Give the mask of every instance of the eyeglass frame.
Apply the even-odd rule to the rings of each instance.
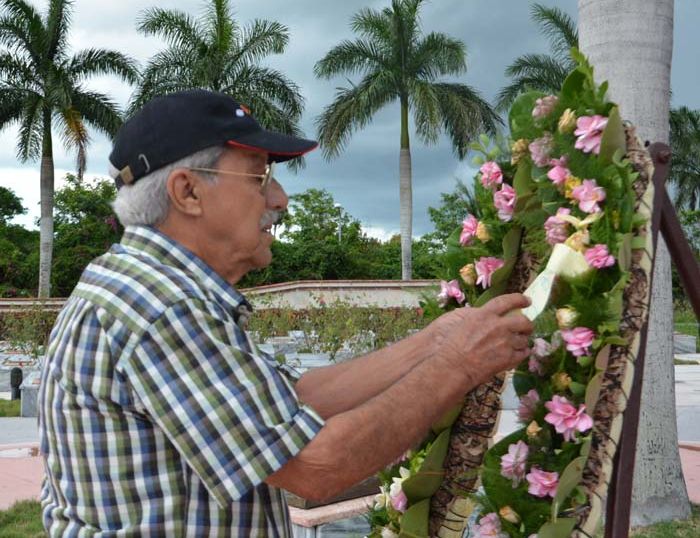
[[[263,192],[265,191],[273,178],[274,162],[266,164],[265,171],[263,174],[236,172],[231,171],[196,167],[189,167],[188,170],[196,172],[200,172],[216,174],[233,175],[249,177],[254,177],[260,179],[260,187]]]

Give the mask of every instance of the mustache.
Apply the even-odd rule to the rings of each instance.
[[[260,227],[264,228],[268,226],[273,226],[280,223],[283,217],[284,213],[281,211],[271,210],[267,210],[263,215],[260,222]]]

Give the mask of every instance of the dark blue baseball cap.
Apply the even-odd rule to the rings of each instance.
[[[195,89],[156,97],[147,103],[121,126],[117,133],[109,159],[118,174],[115,180],[118,187],[132,183],[156,170],[203,149],[214,146],[223,145],[268,153],[270,161],[283,162],[302,155],[316,148],[318,142],[263,129],[253,117],[247,107],[227,95],[202,89]]]

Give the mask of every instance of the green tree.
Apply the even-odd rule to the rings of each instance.
[[[16,215],[26,214],[27,210],[22,204],[22,199],[20,198],[10,189],[0,186],[0,226],[4,225],[14,218]]]
[[[481,218],[481,210],[472,192],[463,181],[457,180],[454,191],[450,193],[441,193],[441,202],[438,208],[430,207],[428,209],[429,216],[435,227],[435,231],[427,235],[425,238],[444,245],[448,238],[461,223],[468,213]]]
[[[675,186],[674,204],[678,210],[700,210],[700,111],[683,106],[676,109],[672,109],[670,115],[670,144],[672,148],[672,157],[669,182]]]
[[[159,8],[151,8],[142,13],[138,22],[138,31],[147,36],[153,35],[160,36],[168,46],[149,60],[131,106],[133,111],[154,96],[194,88],[204,88],[228,94],[250,107],[256,118],[263,126],[291,134],[299,134],[298,122],[303,110],[303,99],[298,86],[278,71],[258,64],[269,54],[282,54],[289,40],[288,28],[276,21],[256,20],[243,28],[234,21],[228,0],[208,0],[202,17],[196,20],[184,12]]]
[[[360,10],[352,19],[351,28],[361,36],[353,41],[344,41],[330,50],[315,66],[315,74],[324,79],[345,73],[364,75],[359,83],[338,90],[335,99],[318,118],[318,135],[326,158],[331,158],[340,153],[354,131],[367,125],[377,111],[392,102],[398,101],[400,105],[400,214],[402,279],[410,279],[412,275],[412,185],[409,134],[409,113],[412,109],[417,135],[425,143],[436,143],[442,130],[447,134],[459,159],[466,155],[471,137],[480,132],[495,133],[499,118],[473,88],[464,84],[437,81],[440,76],[462,74],[466,70],[465,44],[442,33],[423,34],[420,27],[419,11],[424,0],[392,0],[391,6],[380,11],[367,8]]]
[[[113,181],[104,179],[97,179],[92,182],[88,182],[69,173],[66,177],[66,184],[56,194],[56,215],[55,219],[56,229],[56,252],[52,275],[52,286],[58,296],[68,296],[75,286],[83,270],[92,259],[102,254],[114,243],[119,241],[123,231],[114,214],[111,205],[117,193]]]
[[[531,18],[538,26],[541,32],[549,39],[552,54],[525,54],[519,57],[507,67],[505,73],[507,77],[511,78],[512,82],[500,90],[497,99],[496,109],[503,111],[507,110],[518,95],[527,90],[538,90],[548,93],[555,93],[560,90],[565,79],[575,66],[569,52],[572,47],[578,47],[578,33],[575,22],[568,14],[556,7],[550,8],[536,3],[531,6]]]
[[[121,118],[117,107],[109,96],[88,89],[84,86],[85,80],[94,75],[114,74],[129,82],[135,82],[137,78],[135,62],[119,52],[101,49],[89,49],[70,55],[68,42],[72,2],[68,0],[51,0],[47,12],[42,15],[26,0],[0,0],[0,44],[5,47],[0,52],[0,130],[15,124],[19,125],[17,145],[18,158],[22,161],[41,159],[40,178],[40,193],[41,197],[39,295],[44,297],[50,294],[50,278],[53,238],[53,208],[54,186],[53,137],[54,127],[58,129],[63,143],[77,154],[77,171],[80,176],[85,168],[86,151],[89,141],[88,126],[112,136],[121,124]]]

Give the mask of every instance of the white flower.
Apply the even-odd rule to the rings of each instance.
[[[399,469],[400,477],[393,477],[392,480],[393,482],[390,487],[389,494],[391,497],[395,497],[399,495],[402,490],[402,482],[407,479],[411,475],[410,470],[402,466]]]
[[[387,527],[383,527],[381,533],[381,537],[384,538],[398,538],[399,535],[396,533],[391,529]]]
[[[380,493],[374,497],[374,510],[380,510],[389,506],[390,501],[389,497],[389,493],[386,487],[382,485],[380,488]]]

